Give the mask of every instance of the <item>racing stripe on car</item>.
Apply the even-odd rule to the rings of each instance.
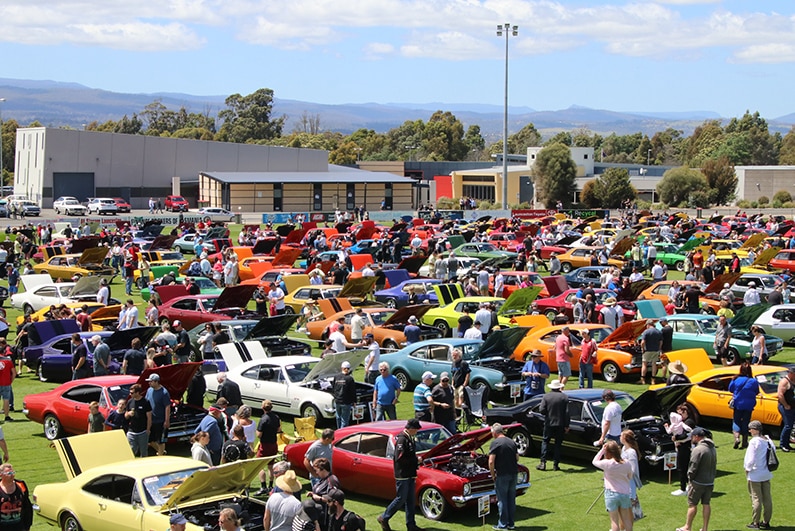
[[[331,305],[334,310],[335,313],[339,312],[343,310],[343,308],[340,302],[335,298],[331,298],[333,299],[327,299]]]
[[[72,477],[76,477],[78,475],[82,473],[79,463],[71,446],[71,444],[68,438],[63,438],[59,440],[58,439],[57,444],[60,444],[65,458],[69,467]]]
[[[240,357],[243,362],[249,361],[253,360],[246,346],[242,343],[233,343]]]

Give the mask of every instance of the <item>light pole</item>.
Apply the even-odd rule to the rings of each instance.
[[[650,164],[650,161],[651,149],[648,149],[647,154],[647,166],[651,165]]]
[[[3,177],[3,133],[2,105],[0,105],[0,187],[5,185]],[[4,103],[6,100],[6,98],[0,98],[0,104]]]
[[[518,25],[511,26],[509,22],[502,25],[497,25],[497,36],[505,35],[505,72],[504,95],[503,154],[503,159],[502,186],[503,184],[502,197],[503,209],[508,210],[508,164],[507,160],[508,148],[508,84],[509,36],[518,36]]]

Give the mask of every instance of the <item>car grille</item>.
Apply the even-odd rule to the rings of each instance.
[[[494,481],[490,478],[487,477],[483,479],[474,479],[470,481],[472,495],[473,494],[492,491],[495,488]]]
[[[178,404],[174,410],[170,424],[169,431],[169,439],[183,439],[187,440],[194,432],[206,414],[203,410],[200,410],[185,404]]]

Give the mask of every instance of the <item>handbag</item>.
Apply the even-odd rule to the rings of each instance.
[[[734,398],[733,398],[729,400],[728,406],[730,409],[734,409],[735,405],[734,400]]]
[[[767,467],[770,471],[774,471],[778,469],[779,465],[779,460],[776,453],[775,449],[772,443],[768,439],[767,444],[767,450],[766,461]]]
[[[633,514],[633,520],[639,520],[644,518],[644,514],[638,498],[637,497],[631,500],[631,506]]]

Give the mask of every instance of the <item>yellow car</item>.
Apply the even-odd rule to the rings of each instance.
[[[591,255],[597,256],[602,247],[576,247],[568,250],[564,253],[557,256],[561,264],[561,272],[568,273],[581,267],[591,266]],[[624,261],[613,258],[608,259],[609,264],[620,268],[624,268]]]
[[[41,484],[34,489],[35,511],[38,517],[57,528],[71,530],[112,528],[116,531],[169,530],[171,512],[181,512],[189,521],[185,530],[198,531],[217,526],[219,509],[244,503],[251,522],[261,522],[265,511],[265,503],[247,495],[246,489],[273,457],[245,459],[213,467],[194,459],[170,456],[135,458],[123,430],[113,430],[58,439],[53,442],[63,465],[67,480],[60,483]]]
[[[99,276],[107,279],[109,284],[116,275],[116,271],[111,267],[103,264],[109,250],[104,247],[95,247],[84,250],[81,254],[66,254],[53,256],[43,262],[33,266],[34,272],[39,274],[48,273],[54,279],[71,280],[75,275],[84,276]]]
[[[82,308],[85,304],[88,308],[89,313],[93,318],[93,313],[98,310],[105,307],[105,305],[101,303],[83,302],[74,302],[70,303],[64,303],[65,306],[74,312],[75,309]],[[33,321],[42,321],[46,319],[45,315],[51,308],[48,306],[30,314]],[[17,316],[17,326],[21,325],[24,321],[24,314]],[[98,330],[102,330],[101,326]]]

